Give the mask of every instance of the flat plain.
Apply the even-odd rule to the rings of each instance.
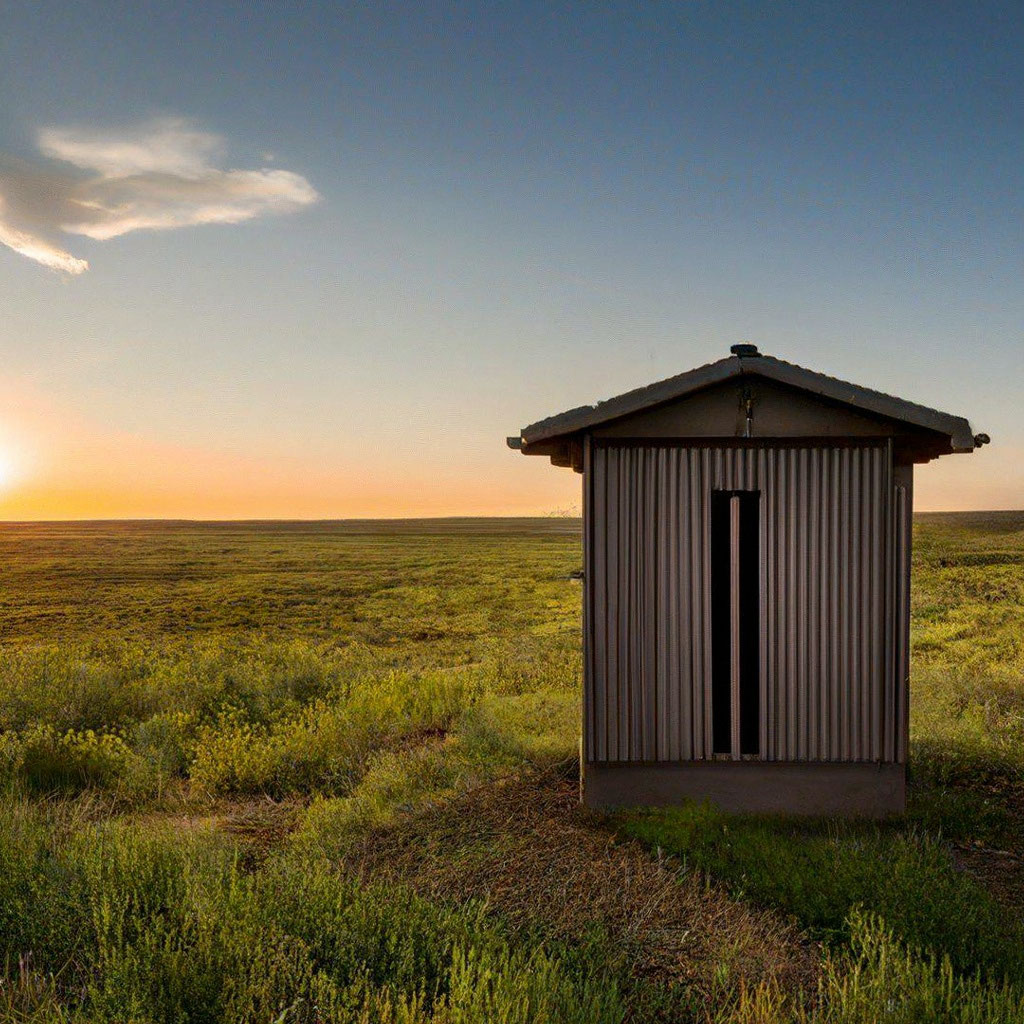
[[[567,519],[374,521],[334,523],[0,523],[0,1021],[273,1022],[691,1021],[748,1024],[1024,1020],[1024,512],[920,515],[915,523],[912,698],[912,800],[908,817],[888,824],[728,817],[702,806],[600,817],[576,806],[580,670],[579,522]]]

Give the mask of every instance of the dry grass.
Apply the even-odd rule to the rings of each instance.
[[[752,986],[772,978],[788,990],[814,990],[820,958],[818,949],[779,916],[736,901],[694,873],[683,871],[676,861],[650,855],[640,844],[616,839],[596,817],[579,808],[577,786],[564,776],[530,774],[477,788],[452,803],[433,807],[372,832],[350,850],[345,865],[359,877],[405,883],[432,899],[480,899],[513,924],[526,928],[540,924],[550,937],[572,941],[596,925],[622,948],[623,961],[635,978],[683,983],[708,995],[736,985]]]
[[[265,797],[261,799],[236,801],[224,804],[222,813],[215,816],[216,823],[225,831],[251,845],[268,850],[280,844],[297,827],[303,804],[297,800],[280,802]]]
[[[956,867],[970,874],[983,884],[989,893],[1006,906],[1016,911],[1024,911],[1024,787],[1018,785],[1012,788],[1005,787],[995,795],[1006,817],[998,837],[998,845],[979,839],[951,843],[951,853]]]

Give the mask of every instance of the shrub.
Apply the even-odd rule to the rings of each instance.
[[[579,693],[546,688],[515,696],[487,696],[467,712],[460,723],[459,730],[466,747],[485,759],[516,763],[525,762],[543,767],[578,758],[582,714]]]
[[[75,645],[22,648],[8,646],[0,647],[0,730],[23,731],[45,723],[60,735],[70,731],[115,731],[150,712],[149,700],[139,684],[152,669],[153,663],[139,648],[115,644],[98,646]]]
[[[74,792],[93,786],[113,787],[126,778],[132,765],[133,755],[123,738],[118,734],[70,730],[61,735],[49,725],[36,725],[15,736],[10,734],[5,738],[4,756],[9,776],[21,781],[32,791],[37,793]]]
[[[931,664],[914,670],[911,709],[912,768],[916,777],[934,785],[986,785],[1004,780],[1016,783],[1024,779],[1024,688],[1020,672],[1011,667],[957,668]]]
[[[577,756],[580,706],[578,694],[547,689],[511,697],[486,695],[466,709],[443,741],[400,750],[378,750],[367,758],[362,776],[347,796],[317,800],[307,811],[295,840],[300,844],[310,844],[333,857],[341,856],[349,843],[362,830],[387,823],[397,815],[444,799],[524,766],[548,767],[573,760]]]
[[[444,733],[458,714],[478,696],[473,680],[458,672],[433,672],[415,676],[393,672],[373,685],[367,684],[333,702],[316,701],[293,715],[266,725],[251,722],[239,709],[224,710],[213,724],[199,728],[191,779],[210,792],[263,792],[275,794],[306,792],[336,794],[349,792],[365,771],[374,753],[420,736]]]
[[[194,712],[174,711],[160,712],[137,724],[131,732],[131,744],[134,750],[153,767],[161,777],[180,777],[186,774],[189,765],[195,756],[197,737],[197,717]]]

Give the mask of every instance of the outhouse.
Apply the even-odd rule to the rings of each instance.
[[[966,420],[793,365],[741,344],[727,358],[640,389],[534,423],[507,440],[510,447],[583,474],[584,712],[581,761],[583,799],[589,806],[655,805],[706,799],[730,811],[879,815],[904,811],[908,721],[910,572],[913,466],[950,453],[968,453],[987,441]]]

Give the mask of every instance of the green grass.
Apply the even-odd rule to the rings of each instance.
[[[966,974],[979,969],[996,978],[1024,984],[1024,927],[976,882],[954,869],[946,847],[930,834],[903,827],[842,822],[792,821],[725,816],[706,806],[636,813],[623,816],[622,832],[680,857],[689,865],[726,883],[735,894],[792,914],[816,936],[836,946],[850,943],[850,915],[859,909],[873,913],[904,943],[948,958],[955,969]]]
[[[1024,994],[1007,984],[993,984],[978,977],[957,975],[948,958],[921,954],[900,943],[878,918],[855,911],[847,924],[851,939],[847,949],[825,955],[822,975],[813,1000],[793,996],[771,985],[761,986],[728,1000],[715,1019],[722,1024],[918,1024],[925,1021],[946,1024],[1014,1024],[1024,1018]]]
[[[347,877],[342,862],[346,846],[364,834],[513,772],[573,763],[578,738],[580,587],[568,577],[581,566],[577,523],[559,520],[332,524],[0,524],[0,915],[0,1021],[324,1021],[439,1022],[685,1019],[768,1024],[1020,1020],[1024,939],[1017,917],[952,860],[950,845],[1024,847],[1024,514],[919,517],[915,527],[911,748],[913,809],[907,821],[884,825],[729,818],[700,808],[628,816],[619,827],[651,847],[669,851],[739,897],[791,916],[826,945],[819,992],[735,987],[724,956],[721,987],[712,994],[665,990],[624,975],[620,958],[601,936],[567,946],[538,929],[515,927],[454,891],[441,901]],[[254,845],[218,825],[232,807],[267,807],[285,799],[297,829],[291,840]]]
[[[623,1019],[615,978],[602,976],[602,965],[575,953],[527,944],[516,946],[475,906],[439,906],[400,889],[354,885],[322,859],[276,856],[257,873],[244,872],[229,842],[211,830],[187,833],[115,822],[67,828],[44,823],[29,805],[8,798],[0,807],[0,959],[24,965],[0,997],[0,1015],[7,999],[7,1019],[220,1022],[344,1020],[434,1022],[480,1020],[605,1022]]]

